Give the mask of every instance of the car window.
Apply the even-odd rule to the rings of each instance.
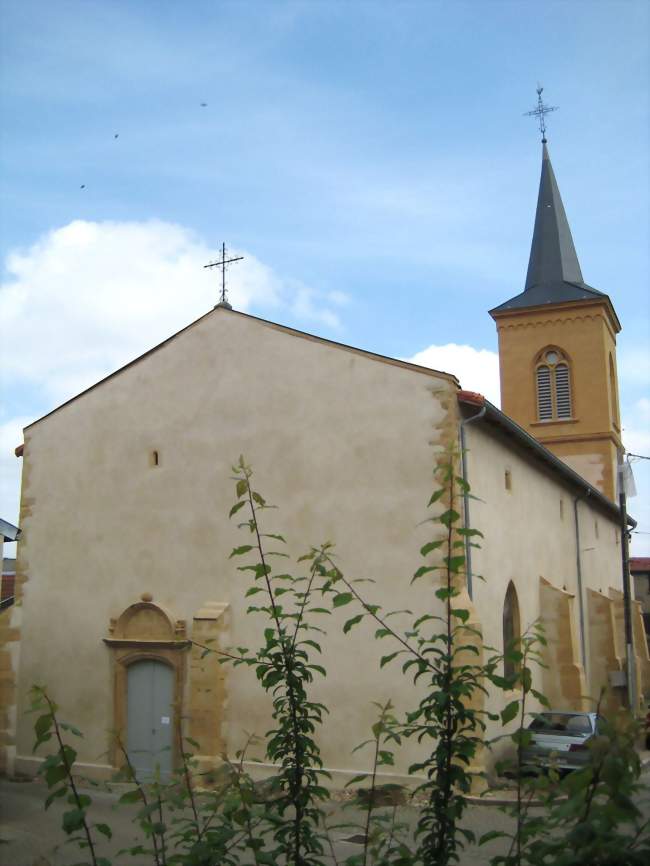
[[[565,733],[569,735],[588,733],[592,732],[591,722],[589,716],[580,714],[579,715],[559,713],[539,713],[529,725],[529,729],[535,731],[540,731],[552,733]]]
[[[580,715],[570,717],[567,722],[566,729],[568,733],[575,733],[580,734],[592,732],[592,727],[590,717]]]

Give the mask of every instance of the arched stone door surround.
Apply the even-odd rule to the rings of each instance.
[[[148,659],[161,662],[172,668],[174,675],[174,703],[177,719],[183,716],[183,693],[186,676],[186,651],[192,643],[187,639],[185,621],[173,619],[168,612],[154,602],[151,594],[145,593],[139,601],[127,607],[117,619],[110,619],[109,636],[103,639],[111,654],[111,674],[113,685],[113,729],[125,740],[127,728],[127,702],[128,668],[134,662]],[[113,767],[121,767],[124,762],[116,743],[112,740],[109,749],[109,761]],[[178,745],[174,736],[173,740],[172,761],[174,767],[178,761]]]

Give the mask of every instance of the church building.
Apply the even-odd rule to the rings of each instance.
[[[617,460],[621,447],[615,340],[621,328],[609,296],[585,284],[545,142],[541,180],[525,291],[491,310],[499,335],[502,408],[467,390],[452,375],[344,345],[233,310],[225,302],[103,380],[26,427],[17,454],[24,462],[14,605],[1,613],[0,761],[11,774],[34,774],[41,758],[32,754],[33,718],[25,715],[31,684],[46,685],[64,717],[85,732],[78,754],[78,772],[109,779],[122,762],[109,732],[119,730],[144,778],[159,764],[165,773],[175,763],[174,723],[181,717],[185,732],[199,743],[200,765],[209,769],[242,747],[249,733],[263,734],[270,728],[270,702],[250,668],[225,666],[201,648],[259,647],[266,623],[263,614],[246,614],[248,580],[229,553],[244,540],[228,514],[235,498],[231,467],[242,453],[253,468],[255,487],[279,509],[263,513],[265,532],[282,532],[294,559],[324,541],[334,542],[339,566],[349,578],[373,578],[364,592],[384,608],[439,613],[435,577],[409,585],[430,532],[424,524],[436,460],[451,447],[463,450],[461,471],[477,498],[465,501],[464,520],[485,535],[481,549],[469,549],[464,600],[486,646],[501,648],[541,617],[547,633],[547,668],[538,671],[538,684],[556,709],[587,709],[605,688],[604,708],[621,705],[625,677],[620,517],[615,494]],[[378,645],[366,620],[346,636],[335,617],[328,617],[321,643],[328,676],[313,683],[313,696],[329,708],[319,747],[335,788],[368,767],[365,756],[352,748],[366,738],[376,715],[372,702],[392,700],[398,712],[415,704],[414,686],[397,668],[378,669],[387,642]],[[639,696],[650,687],[650,663],[638,604],[633,611]],[[409,742],[399,756],[391,780],[403,780],[418,748]],[[490,693],[485,707],[501,710],[505,697]]]

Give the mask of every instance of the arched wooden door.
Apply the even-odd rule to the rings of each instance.
[[[139,780],[149,780],[154,776],[158,767],[162,779],[168,778],[172,770],[172,753],[174,722],[173,715],[174,685],[174,670],[168,665],[159,661],[147,659],[134,662],[128,666],[127,683],[127,748],[129,757]]]

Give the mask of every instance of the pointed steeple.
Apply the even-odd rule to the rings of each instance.
[[[584,283],[567,218],[550,159],[546,143],[544,143],[540,184],[532,243],[525,286],[526,291],[536,286],[548,285],[559,282]]]
[[[591,300],[598,297],[607,297],[603,293],[587,285],[584,281],[561,197],[544,137],[541,175],[533,235],[524,292],[493,309],[490,313],[568,301]]]

